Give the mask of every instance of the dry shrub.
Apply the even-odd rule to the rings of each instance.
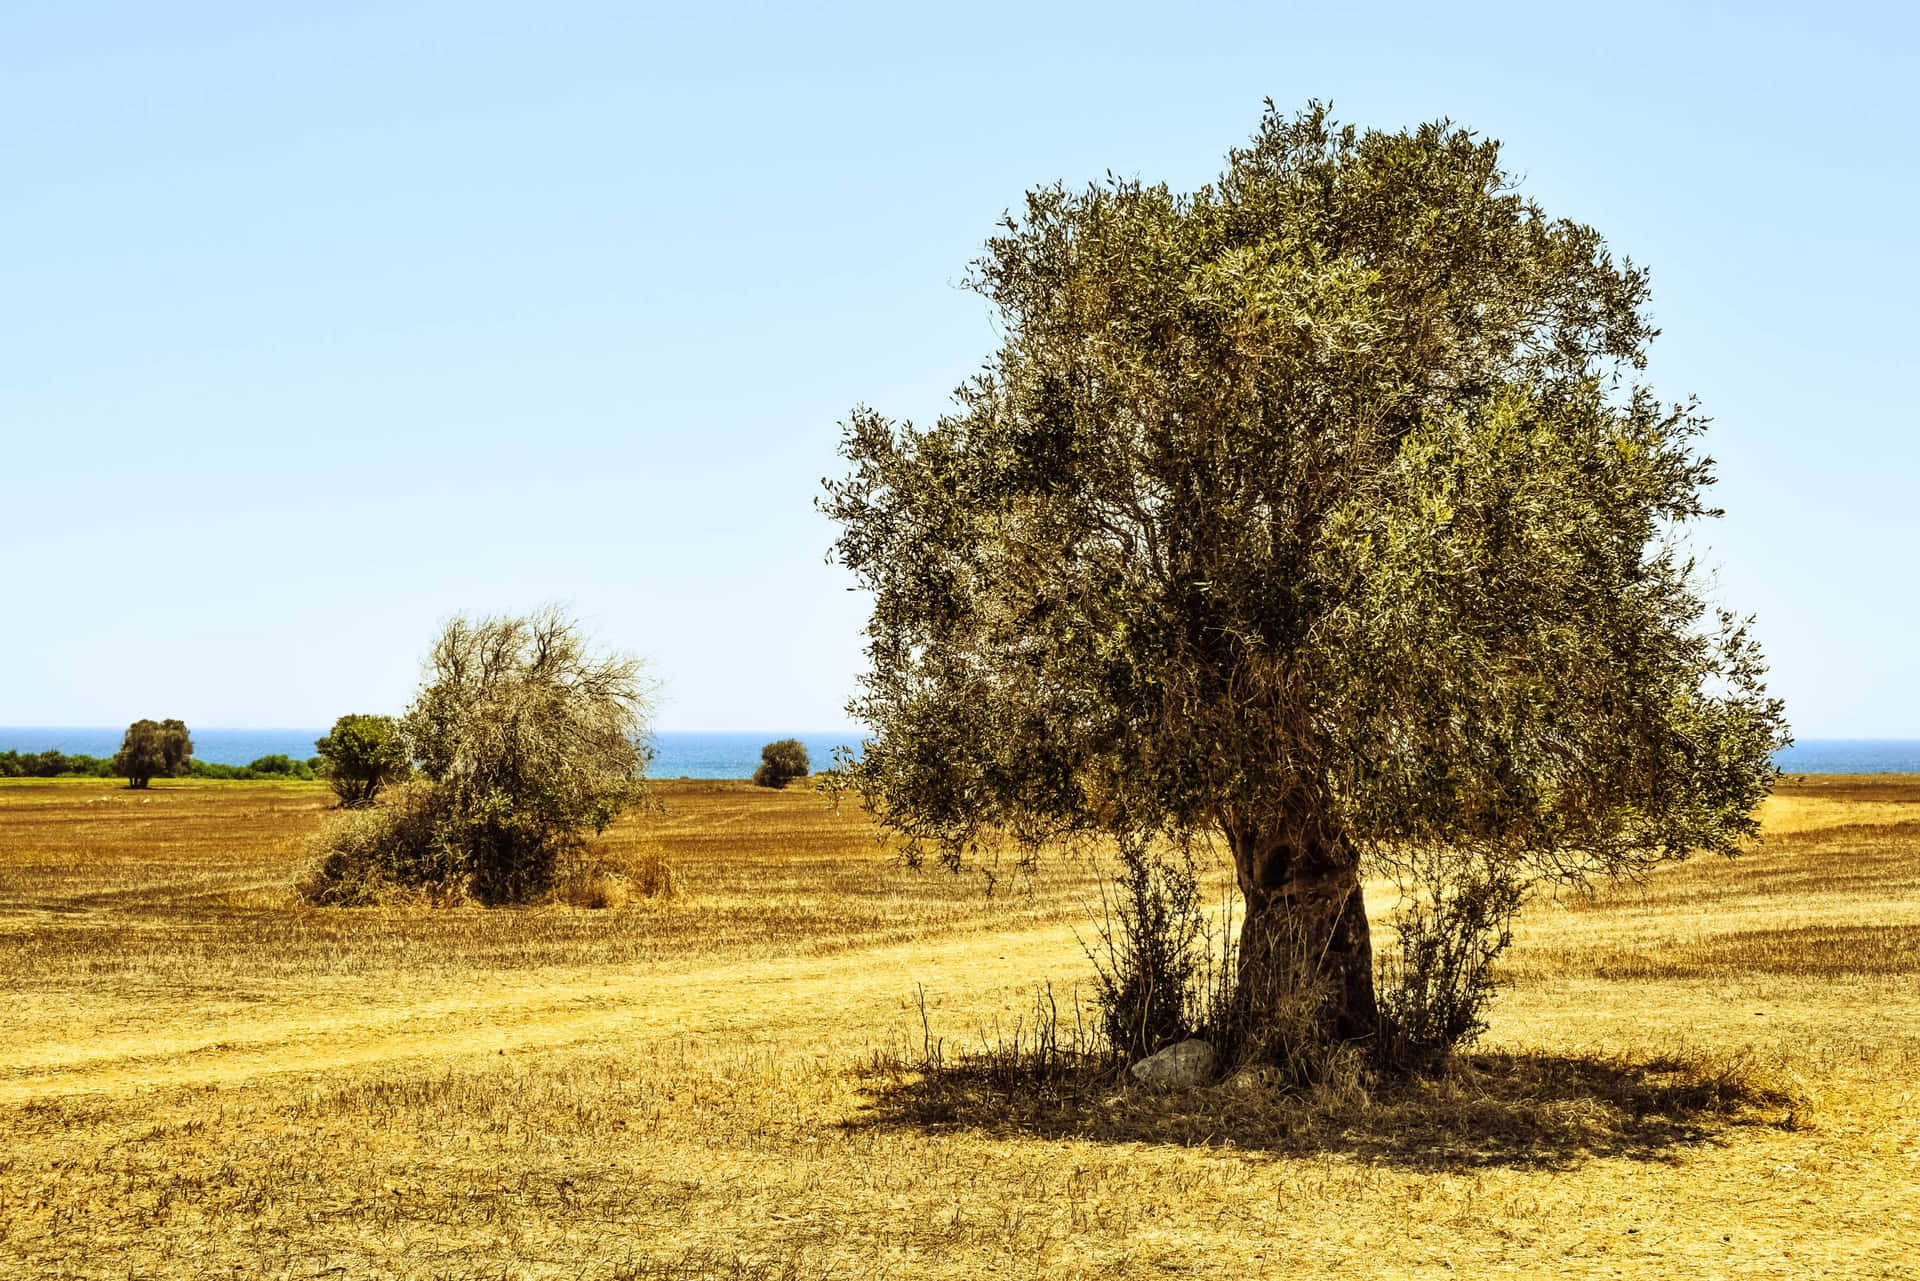
[[[1211,948],[1191,857],[1164,858],[1143,847],[1127,846],[1121,850],[1122,867],[1111,886],[1102,885],[1099,914],[1092,921],[1095,939],[1082,945],[1094,966],[1099,1029],[1114,1054],[1137,1059],[1194,1034],[1201,1021],[1206,965]]]
[[[389,802],[375,809],[345,812],[328,825],[313,842],[311,861],[295,885],[306,902],[321,906],[373,906],[414,899],[457,901],[472,895],[463,856],[445,841],[447,797],[432,787],[414,785],[392,790]]]
[[[673,863],[657,848],[647,845],[636,848],[611,848],[600,845],[579,845],[563,853],[550,895],[553,901],[595,910],[617,910],[637,900],[667,900],[677,894],[677,873]]]
[[[1525,886],[1504,864],[1433,857],[1402,879],[1402,901],[1393,918],[1397,933],[1394,948],[1383,955],[1377,967],[1381,1022],[1380,1057],[1383,1063],[1402,1069],[1428,1070],[1441,1066],[1456,1049],[1472,1043],[1485,1029],[1484,1010],[1495,994],[1494,964],[1512,941],[1511,924],[1524,899]]]
[[[562,891],[563,900],[575,906],[598,910],[617,910],[626,906],[631,899],[626,882],[618,876],[596,876],[581,887],[566,886]]]
[[[678,894],[678,881],[675,866],[663,855],[654,850],[636,862],[630,877],[631,883],[642,896],[650,898],[672,898]]]

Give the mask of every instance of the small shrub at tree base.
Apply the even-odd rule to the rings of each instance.
[[[411,751],[394,717],[350,713],[337,719],[330,733],[315,742],[322,773],[345,808],[371,805],[383,787],[406,779],[411,771]]]
[[[805,747],[799,740],[790,738],[769,743],[762,748],[762,759],[751,779],[757,785],[776,789],[783,788],[791,781],[805,777],[810,773],[810,760]]]
[[[1268,939],[1276,954],[1245,963],[1229,930],[1216,931],[1203,910],[1191,857],[1134,849],[1122,851],[1121,871],[1103,891],[1092,944],[1083,944],[1094,966],[1098,1032],[1110,1053],[1134,1061],[1189,1036],[1209,1041],[1225,1068],[1248,1061],[1277,1067],[1275,1079],[1315,1089],[1362,1090],[1374,1071],[1432,1072],[1485,1031],[1484,1012],[1495,996],[1494,965],[1512,941],[1511,925],[1526,896],[1519,869],[1494,861],[1464,860],[1458,852],[1405,855],[1392,869],[1402,889],[1391,948],[1377,964],[1382,1022],[1373,1044],[1328,1045],[1318,1033],[1332,982],[1307,947],[1316,930]],[[1223,923],[1236,915],[1231,899],[1220,912]]]
[[[1202,982],[1211,942],[1201,908],[1196,873],[1189,858],[1167,859],[1142,848],[1128,847],[1121,852],[1122,868],[1111,887],[1102,886],[1101,915],[1094,920],[1096,943],[1082,943],[1095,967],[1095,989],[1102,1033],[1113,1053],[1129,1059],[1141,1058],[1195,1033],[1203,1019],[1204,989]]]
[[[1495,995],[1493,965],[1511,942],[1511,924],[1524,899],[1524,885],[1509,868],[1456,861],[1425,870],[1415,879],[1403,878],[1401,906],[1395,914],[1396,944],[1380,965],[1381,1010],[1380,1059],[1391,1067],[1429,1069],[1441,1065],[1454,1050],[1472,1042],[1485,1030],[1484,1011]]]

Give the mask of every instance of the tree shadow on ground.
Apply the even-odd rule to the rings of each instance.
[[[1541,1053],[1487,1053],[1460,1056],[1444,1074],[1349,1083],[1341,1088],[1283,1090],[1242,1081],[1159,1094],[1126,1083],[1123,1073],[1087,1060],[1039,1069],[986,1055],[921,1071],[876,1061],[867,1077],[870,1102],[847,1126],[1087,1141],[1234,1148],[1290,1156],[1339,1155],[1418,1170],[1465,1171],[1495,1167],[1565,1169],[1599,1157],[1671,1162],[1687,1148],[1721,1141],[1733,1126],[1799,1127],[1798,1099],[1745,1057],[1664,1056],[1645,1060]]]

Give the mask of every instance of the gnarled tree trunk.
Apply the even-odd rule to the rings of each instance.
[[[1266,831],[1232,824],[1226,831],[1244,903],[1233,1014],[1238,1053],[1244,1057],[1298,1061],[1301,1052],[1373,1038],[1378,1027],[1370,933],[1360,882],[1358,854],[1349,841],[1313,817],[1293,816],[1285,825]]]

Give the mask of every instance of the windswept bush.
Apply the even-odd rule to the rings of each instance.
[[[752,782],[759,786],[777,789],[783,788],[790,782],[807,776],[811,769],[809,756],[805,747],[798,739],[787,738],[766,744],[762,750],[762,758],[752,777]]]
[[[530,616],[450,621],[429,655],[425,684],[399,725],[419,764],[422,781],[408,790],[404,803],[337,826],[324,840],[320,858],[304,889],[313,902],[370,902],[362,888],[390,883],[498,904],[529,902],[551,889],[563,859],[575,855],[621,811],[646,799],[643,740],[651,693],[632,657],[594,657],[575,622],[550,608]]]

